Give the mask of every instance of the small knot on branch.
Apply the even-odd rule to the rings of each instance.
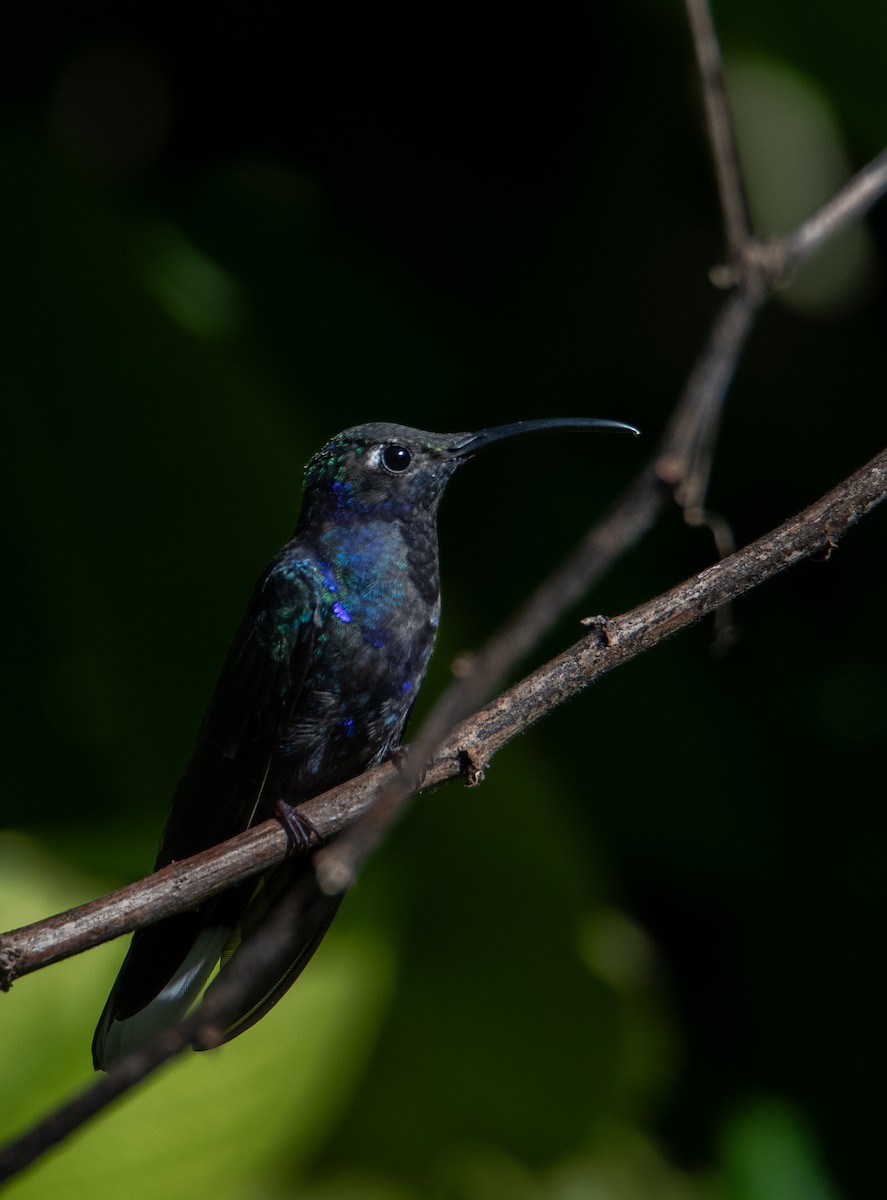
[[[600,645],[607,646],[613,645],[610,631],[611,619],[603,615],[587,616],[580,619],[580,623],[589,630],[589,637],[597,635],[597,640]]]
[[[838,542],[830,536],[819,552],[811,556],[811,561],[816,562],[827,562],[830,558],[832,554],[838,547]],[[0,959],[0,968],[2,968],[2,959]],[[0,987],[2,987],[2,982],[0,982]]]
[[[483,779],[487,764],[477,762],[468,750],[461,748],[458,752],[458,757],[460,772],[465,781],[467,787],[477,786]]]
[[[787,286],[791,281],[793,261],[784,238],[776,237],[750,237],[734,252],[729,261],[713,268],[709,275],[712,284],[721,290],[737,288],[750,297],[761,299],[769,293]]]
[[[4,946],[0,951],[0,991],[5,992],[9,991],[18,974],[17,965],[21,953],[19,949],[14,946]]]

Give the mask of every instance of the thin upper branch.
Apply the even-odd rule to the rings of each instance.
[[[820,247],[860,219],[887,193],[887,149],[863,168],[834,196],[794,231],[778,240],[787,270],[797,267],[818,251]]]
[[[707,128],[715,171],[728,256],[732,260],[740,259],[751,234],[751,228],[732,118],[726,92],[720,49],[712,20],[708,0],[685,0],[701,84]]]
[[[656,475],[675,490],[675,498],[691,515],[703,509],[709,466],[720,422],[720,415],[740,357],[750,334],[764,298],[751,295],[742,289],[735,289],[726,299],[716,317],[706,345],[696,362],[664,435],[654,465]]]
[[[700,80],[708,137],[715,170],[728,259],[711,273],[715,285],[732,290],[715,322],[708,346],[699,359],[673,417],[655,470],[671,484],[690,524],[709,524],[721,554],[733,548],[724,521],[706,510],[706,496],[725,398],[742,350],[760,309],[774,290],[786,284],[797,267],[864,214],[887,192],[887,150],[870,162],[831,199],[790,234],[776,238],[752,230],[724,76],[722,59],[708,0],[685,0]]]

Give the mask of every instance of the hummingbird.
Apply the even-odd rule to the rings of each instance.
[[[174,793],[154,870],[211,847],[277,815],[297,843],[306,831],[295,807],[396,754],[431,655],[440,613],[437,510],[448,481],[464,462],[497,443],[538,432],[639,431],[621,422],[590,418],[547,418],[503,425],[472,433],[440,434],[389,423],[372,423],[350,428],[326,443],[305,467],[302,505],[295,533],[260,576],[209,703],[191,757]],[[302,853],[183,912],[136,931],[92,1040],[94,1067],[103,1069],[185,1015],[221,960],[222,968],[289,888],[303,887],[311,897],[293,931],[291,963],[268,978],[260,978],[221,1038],[228,1042],[264,1016],[298,977],[327,931],[343,897],[324,895],[314,877],[311,855]]]

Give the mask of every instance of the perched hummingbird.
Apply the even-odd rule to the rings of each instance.
[[[260,577],[211,699],[190,761],[174,795],[154,870],[219,843],[276,815],[294,830],[299,826],[293,807],[377,764],[397,749],[432,652],[440,608],[436,515],[444,489],[458,467],[479,451],[508,438],[545,431],[636,430],[618,421],[551,418],[505,425],[476,433],[438,434],[381,422],[348,429],[326,444],[305,468],[303,505],[295,534]],[[185,912],[136,931],[92,1041],[95,1067],[103,1068],[182,1016],[198,995],[221,957],[223,965],[286,889],[314,880],[311,858],[302,854]],[[314,881],[312,897],[293,936],[291,966],[269,979],[257,979],[254,992],[225,1033],[228,1041],[261,1018],[296,979],[324,935],[342,898],[324,896]]]

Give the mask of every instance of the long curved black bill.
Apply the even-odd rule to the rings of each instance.
[[[589,432],[605,430],[621,430],[637,436],[640,431],[630,424],[612,420],[592,418],[542,418],[494,427],[467,435],[464,441],[453,447],[453,452],[461,458],[470,456],[498,442],[520,436],[545,432]]]

